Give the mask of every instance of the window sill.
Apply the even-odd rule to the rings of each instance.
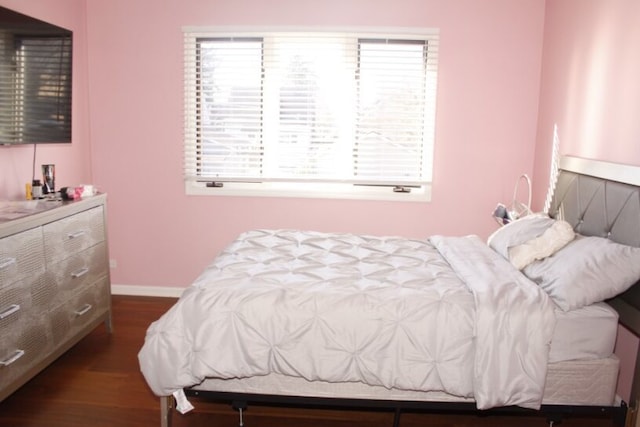
[[[394,192],[392,187],[358,186],[347,184],[324,183],[320,184],[282,182],[252,183],[225,182],[223,187],[207,187],[204,182],[198,182],[186,181],[185,186],[185,195],[212,196],[266,197],[311,198],[334,199],[369,200],[409,202],[429,202],[431,198],[431,186],[427,185],[417,188],[411,188],[411,192]]]

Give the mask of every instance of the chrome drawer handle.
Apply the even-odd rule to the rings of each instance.
[[[2,320],[20,310],[20,305],[16,304],[12,304],[4,311],[0,313],[0,320]]]
[[[79,310],[75,311],[75,313],[78,317],[83,315],[90,311],[92,309],[92,305],[90,304],[86,304]]]
[[[0,270],[4,269],[16,263],[16,258],[12,258],[10,257],[8,258],[0,259]]]
[[[69,233],[67,236],[69,240],[74,239],[81,237],[85,234],[85,232],[84,230],[80,230],[73,233]]]
[[[6,360],[0,361],[0,366],[8,366],[15,362],[19,359],[25,354],[25,350],[16,350],[14,354]]]
[[[87,267],[85,267],[71,273],[71,277],[75,279],[83,276],[89,272],[91,270]]]

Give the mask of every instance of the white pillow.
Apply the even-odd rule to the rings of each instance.
[[[625,291],[640,280],[640,248],[618,244],[607,239],[599,237],[588,237],[577,235],[575,239],[553,255],[542,260],[533,262],[523,270],[524,274],[539,285],[554,301],[562,310],[567,311],[575,309],[611,298]]]

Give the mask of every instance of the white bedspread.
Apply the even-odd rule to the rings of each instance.
[[[139,358],[141,369],[154,394],[161,396],[198,384],[207,377],[238,378],[275,373],[331,382],[360,382],[405,390],[444,391],[453,395],[475,398],[479,409],[510,405],[538,408],[542,400],[550,342],[555,320],[553,306],[545,293],[476,237],[433,237],[428,241],[312,232],[260,230],[244,233],[222,253],[184,293],[176,305],[149,327]]]

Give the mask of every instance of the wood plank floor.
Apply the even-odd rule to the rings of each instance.
[[[146,328],[172,305],[175,299],[113,296],[114,334],[108,334],[102,325],[35,378],[0,404],[0,426],[23,427],[64,427],[159,426],[159,401],[148,389],[138,367],[137,354],[143,342]],[[250,406],[244,416],[244,426],[249,427],[312,427],[316,426],[339,427],[392,427],[393,414],[385,411],[369,411],[314,409]],[[548,426],[545,417],[486,416],[445,414],[404,413],[401,420],[401,427],[431,426],[436,427],[508,426]],[[193,400],[196,410],[186,415],[173,414],[174,427],[199,427],[238,426],[238,414],[226,403],[215,403]],[[613,423],[605,418],[577,416],[563,421],[561,425],[567,427],[609,427]]]

